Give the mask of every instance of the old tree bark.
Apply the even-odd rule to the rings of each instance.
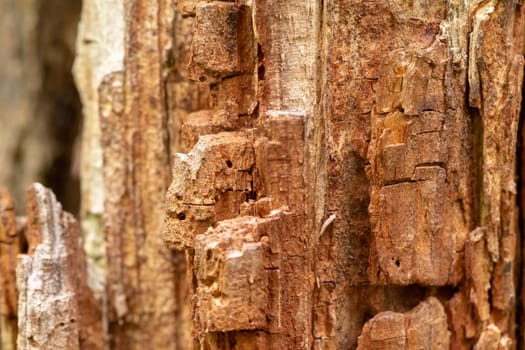
[[[80,225],[59,206],[52,193],[38,184],[29,187],[27,218],[16,218],[8,192],[0,192],[0,300],[2,349],[26,349],[516,349],[524,348],[523,272],[519,171],[523,176],[520,120],[524,70],[525,6],[518,0],[379,1],[249,0],[225,1],[170,0],[84,1],[74,71],[84,110],[82,162],[82,205]]]

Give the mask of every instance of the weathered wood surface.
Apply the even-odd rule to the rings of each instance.
[[[78,44],[79,56],[75,70],[86,116],[83,153],[83,224],[86,252],[94,266],[88,279],[99,301],[106,328],[98,333],[109,349],[518,349],[523,347],[522,235],[519,228],[518,179],[520,122],[523,89],[525,6],[519,1],[298,1],[230,1],[162,0],[101,2],[86,1]],[[12,343],[14,307],[12,258],[19,248],[9,198],[0,194],[0,240],[2,276],[0,294],[2,344]],[[42,229],[34,230],[37,211],[31,209],[28,218],[29,255],[20,259],[19,305],[32,305],[25,282],[40,250],[48,246]],[[58,334],[54,339],[82,347],[81,325]],[[25,309],[19,307],[20,339],[29,339]],[[74,302],[67,312],[79,312]]]
[[[358,350],[373,349],[430,349],[434,350],[445,349],[449,349],[449,343],[450,333],[447,328],[447,318],[444,307],[436,298],[431,297],[418,305],[418,306],[406,313],[398,313],[390,311],[385,311],[377,314],[365,323],[362,333],[358,339]]]
[[[103,349],[102,322],[99,308],[87,284],[87,273],[85,256],[81,243],[79,225],[71,214],[64,212],[51,191],[39,184],[32,184],[28,190],[28,212],[26,233],[28,244],[28,253],[19,255],[16,270],[16,281],[18,292],[18,335],[17,348],[21,350],[38,349]]]

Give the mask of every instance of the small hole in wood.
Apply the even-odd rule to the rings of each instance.
[[[395,264],[398,268],[400,266],[400,262],[401,261],[397,260],[396,259]]]
[[[229,160],[227,160],[226,163],[227,167],[230,168],[233,166],[232,162]]]
[[[205,82],[207,80],[205,76],[201,76],[198,78],[200,82]]]
[[[180,221],[181,219],[181,221],[186,219],[186,217],[184,213],[179,213],[177,216]]]

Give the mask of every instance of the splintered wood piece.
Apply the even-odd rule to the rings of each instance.
[[[176,154],[173,170],[174,178],[166,194],[166,216],[164,230],[164,241],[172,248],[181,249],[194,247],[194,240],[197,235],[203,232],[214,223],[224,219],[233,218],[239,214],[241,203],[248,201],[253,189],[253,180],[252,169],[254,165],[254,153],[249,133],[219,133],[221,134],[201,136],[198,142],[189,154]]]
[[[51,191],[39,184],[32,184],[28,190],[28,230],[33,238],[28,255],[19,255],[16,272],[19,295],[18,320],[18,349],[24,350],[35,349],[102,349],[103,339],[100,311],[87,284],[86,262],[84,252],[82,248],[78,224],[71,214],[64,212]]]
[[[209,229],[204,233],[196,237],[194,267],[198,283],[196,309],[201,323],[200,327],[211,332],[218,331],[223,332],[245,330],[267,330],[268,286],[268,272],[264,267],[264,247],[260,240],[257,230],[260,219],[253,217],[242,217],[232,220],[221,221],[215,229]]]

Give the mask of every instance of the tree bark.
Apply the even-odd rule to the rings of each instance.
[[[83,252],[73,247],[74,225],[53,200],[38,200],[45,190],[33,185],[28,204],[45,209],[28,211],[29,255],[22,255],[17,266],[19,349],[37,348],[51,334],[41,325],[32,324],[35,313],[60,326],[53,329],[53,340],[65,348],[152,349],[516,349],[524,347],[522,228],[523,148],[522,106],[525,32],[525,6],[519,1],[375,1],[253,0],[249,1],[145,0],[115,1],[85,0],[77,45],[76,78],[84,108],[81,221],[88,264],[87,278]],[[0,307],[2,347],[13,348],[16,308],[13,257],[23,251],[9,197],[0,192]],[[71,326],[49,308],[40,312],[32,295],[49,296],[50,280],[59,281],[66,318],[77,320],[77,315],[91,309],[94,313]],[[48,258],[63,267],[53,274],[38,269]],[[31,277],[43,284],[42,289],[32,290]],[[62,226],[57,232],[48,228],[58,221]],[[62,219],[38,218],[43,212]],[[99,304],[94,305],[86,280]]]
[[[28,254],[22,254],[18,256],[16,275],[18,294],[18,349],[103,349],[102,322],[98,307],[87,285],[86,259],[81,245],[79,225],[71,214],[64,212],[51,191],[39,184],[32,184],[28,190],[27,226],[24,232],[28,242]]]

